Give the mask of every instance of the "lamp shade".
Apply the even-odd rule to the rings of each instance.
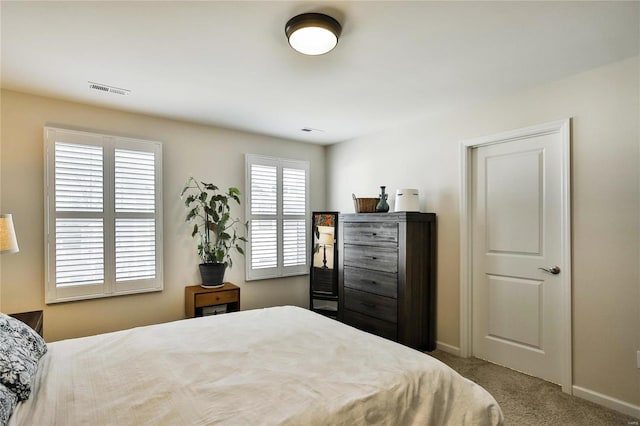
[[[289,43],[292,48],[301,53],[307,55],[320,55],[331,51],[337,44],[341,31],[341,25],[333,18],[327,15],[319,13],[305,13],[291,18],[287,23],[285,27],[285,32]]]
[[[332,245],[334,242],[334,238],[332,234],[326,233],[320,233],[319,237],[318,242],[321,245]]]
[[[15,253],[19,251],[11,214],[0,214],[0,254]]]

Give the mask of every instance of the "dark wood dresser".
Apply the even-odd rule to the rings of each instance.
[[[395,213],[344,214],[340,216],[339,224],[341,239],[339,253],[339,288],[340,318],[344,323],[418,349],[431,351],[435,349],[436,329],[436,215],[432,213],[402,212]]]

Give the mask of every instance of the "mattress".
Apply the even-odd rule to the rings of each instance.
[[[400,344],[369,334],[301,308],[285,306],[190,319],[93,336],[50,343],[48,352],[40,361],[31,398],[17,405],[9,425],[201,425],[218,424],[241,425],[325,425],[329,424],[426,425],[494,425],[503,423],[502,412],[493,397],[480,386],[466,379],[436,359]]]

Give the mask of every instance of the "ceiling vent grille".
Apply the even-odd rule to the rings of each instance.
[[[305,127],[300,129],[301,131],[309,133],[314,132],[325,132],[324,130],[310,127]]]
[[[107,93],[111,93],[121,95],[129,95],[131,92],[131,90],[119,88],[89,81],[89,89]]]

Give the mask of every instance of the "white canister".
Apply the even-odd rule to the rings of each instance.
[[[419,191],[416,189],[406,188],[401,189],[397,189],[395,197],[395,212],[420,212],[419,199]]]

